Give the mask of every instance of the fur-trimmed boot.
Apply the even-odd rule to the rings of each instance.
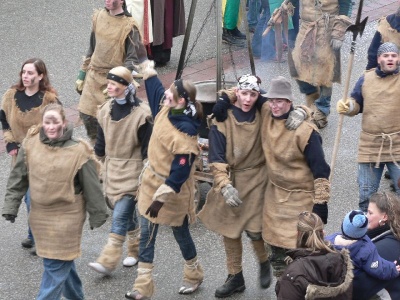
[[[108,241],[95,263],[89,263],[89,267],[90,267],[97,272],[101,273],[105,275],[110,275],[112,271],[114,271],[116,267],[120,261],[123,251],[122,247],[125,239],[125,237],[114,233],[109,233]]]
[[[242,271],[238,272],[240,273],[234,274],[229,274],[224,284],[215,290],[215,297],[219,298],[223,298],[228,297],[235,293],[242,292],[245,290],[245,283]]]
[[[135,299],[150,300],[154,292],[154,284],[152,276],[153,264],[151,263],[147,263],[139,262],[137,271],[138,273],[137,277],[134,283],[132,291],[126,293],[125,298],[137,300]]]
[[[319,129],[321,129],[327,126],[328,121],[327,120],[327,116],[321,111],[315,107],[314,113],[313,116],[313,120],[315,124],[316,124]]]
[[[136,265],[138,261],[139,246],[140,238],[140,228],[130,231],[128,231],[127,236],[127,241],[128,253],[127,257],[123,260],[123,265],[126,267],[130,267]]]
[[[184,265],[184,271],[183,282],[182,286],[179,290],[179,294],[190,294],[196,291],[203,281],[204,277],[204,274],[203,269],[198,260],[197,256],[191,260],[187,260]]]

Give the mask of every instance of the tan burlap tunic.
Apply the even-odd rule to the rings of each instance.
[[[195,220],[194,195],[195,191],[193,174],[195,165],[193,164],[190,176],[182,186],[180,192],[168,198],[160,210],[157,218],[149,218],[151,216],[144,214],[152,202],[152,198],[158,187],[163,184],[169,175],[172,162],[176,154],[180,154],[199,155],[199,149],[197,141],[197,136],[190,136],[180,131],[172,124],[168,118],[169,107],[163,107],[156,117],[154,126],[148,149],[148,159],[149,165],[144,169],[141,183],[138,194],[138,208],[140,214],[154,223],[172,226],[181,226],[187,215],[189,223],[193,223]]]
[[[365,72],[362,88],[362,93],[364,100],[363,105],[362,130],[360,136],[358,148],[358,163],[395,162],[400,162],[400,123],[399,119],[400,105],[399,97],[400,93],[400,74],[395,74],[384,77],[378,77],[374,69]]]
[[[377,30],[381,35],[381,43],[390,42],[395,43],[399,48],[400,46],[400,36],[399,32],[391,27],[386,18],[387,17],[382,17],[379,21]]]
[[[42,104],[40,106],[32,108],[31,110],[24,112],[21,111],[17,105],[15,100],[16,88],[7,90],[2,99],[2,108],[6,114],[7,120],[11,130],[4,131],[4,138],[7,144],[13,142],[21,144],[27,133],[29,128],[34,125],[38,125],[42,120],[42,114],[41,112],[44,107],[50,103],[57,102],[57,96],[53,93],[49,92],[45,92],[43,98]]]
[[[331,38],[331,34],[334,18],[339,12],[338,0],[322,0],[318,1],[312,0],[302,0],[300,8],[301,23],[292,54],[297,74],[296,79],[306,82],[315,86],[324,86],[331,87],[333,82],[340,82],[340,55],[334,53],[330,45]]]
[[[141,151],[141,144],[138,137],[138,133],[139,127],[146,123],[146,118],[151,116],[150,107],[146,104],[142,103],[131,111],[129,115],[120,120],[116,121],[111,119],[111,109],[112,101],[110,100],[99,107],[99,111],[97,116],[99,124],[104,132],[105,140],[105,151],[106,155],[103,167],[103,183],[104,191],[113,206],[119,200],[125,195],[131,195],[135,196],[138,186],[138,178],[143,167]]]
[[[297,225],[299,213],[312,210],[314,197],[314,180],[313,175],[306,161],[303,153],[313,130],[317,130],[316,126],[309,121],[305,121],[295,130],[291,131],[285,128],[285,119],[279,120],[272,117],[269,107],[265,103],[262,110],[263,123],[261,128],[262,144],[267,164],[268,182],[265,194],[265,202],[263,214],[263,230],[262,232],[264,241],[275,246],[290,249],[295,248],[297,235]]]
[[[226,204],[219,188],[214,185],[212,189],[208,192],[206,203],[198,216],[208,229],[212,230],[224,236],[234,239],[239,238],[244,230],[255,233],[261,232],[262,226],[262,210],[264,203],[264,195],[267,179],[267,171],[261,145],[261,134],[260,130],[261,120],[260,115],[257,111],[254,122],[238,122],[235,118],[231,110],[228,110],[228,117],[226,121],[220,122],[213,120],[213,123],[226,138],[226,160],[229,165],[231,176],[232,185],[239,191],[239,197],[243,203],[237,207],[232,207]]]
[[[41,257],[69,261],[79,257],[81,253],[80,247],[82,234],[82,230],[86,215],[85,202],[82,195],[75,195],[74,179],[78,171],[92,156],[92,151],[86,143],[80,142],[67,147],[52,147],[41,142],[38,134],[28,135],[23,144],[25,150],[31,198],[31,210],[29,216],[29,221],[35,240],[37,254]],[[43,158],[51,162],[51,168],[44,168]]]
[[[125,40],[136,24],[132,17],[124,16],[112,16],[105,8],[94,12],[92,23],[92,30],[95,34],[96,40],[96,45],[88,66],[84,64],[82,68],[86,73],[84,88],[79,103],[78,110],[83,113],[95,117],[97,112],[97,107],[107,101],[102,91],[106,88],[107,82],[106,76],[109,70],[115,67],[124,65],[125,57]]]

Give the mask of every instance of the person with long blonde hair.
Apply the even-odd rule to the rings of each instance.
[[[348,251],[344,249],[340,252],[333,249],[328,242],[324,240],[324,224],[317,214],[306,211],[301,213],[298,218],[297,229],[298,232],[296,245],[296,249],[287,251],[288,256],[286,260],[289,264],[281,277],[278,281],[275,288],[278,300],[289,299],[294,300],[299,299],[319,299],[323,298],[330,299],[351,299],[353,272],[352,273],[353,266]]]

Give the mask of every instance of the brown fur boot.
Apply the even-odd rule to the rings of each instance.
[[[314,116],[313,120],[315,124],[316,124],[319,129],[321,129],[327,126],[328,121],[327,120],[327,116],[325,114],[315,107]]]
[[[183,282],[182,286],[179,291],[180,294],[190,294],[196,291],[203,281],[204,277],[204,274],[203,269],[198,260],[196,255],[196,257],[192,259],[185,262],[184,267],[184,273]]]
[[[137,269],[138,274],[133,287],[133,290],[125,295],[126,298],[131,299],[150,299],[154,292],[154,284],[152,276],[153,264],[151,263],[147,263],[139,262],[138,267],[138,271]],[[143,298],[137,298],[141,296]]]
[[[126,237],[114,233],[110,233],[107,244],[106,244],[96,262],[97,263],[89,263],[89,267],[100,273],[108,275],[113,271],[114,271],[121,258],[122,254],[122,248],[125,238]]]
[[[124,259],[123,264],[124,266],[129,267],[136,265],[138,261],[139,246],[140,236],[140,228],[127,232],[127,240],[128,254],[126,258]]]

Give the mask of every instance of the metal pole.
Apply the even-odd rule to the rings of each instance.
[[[222,0],[217,0],[216,3],[216,25],[217,29],[216,31],[217,39],[216,43],[217,43],[217,54],[216,56],[217,62],[216,87],[216,91],[222,90],[221,89],[222,65],[222,30],[221,30],[223,25],[222,18]]]

